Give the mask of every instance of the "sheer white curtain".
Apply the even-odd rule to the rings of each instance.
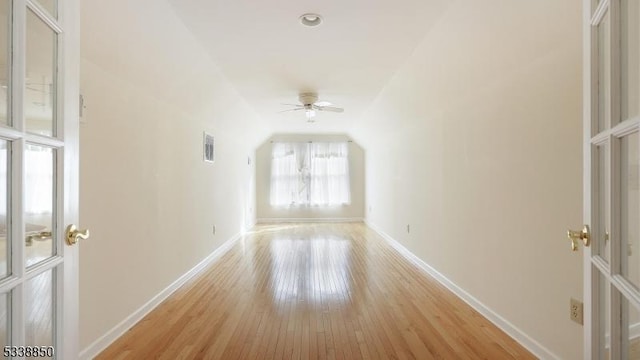
[[[310,143],[309,146],[311,176],[310,183],[310,203],[313,205],[337,205],[350,203],[350,190],[348,152],[348,143]]]
[[[37,146],[27,145],[25,155],[25,164],[26,168],[25,187],[25,212],[29,214],[47,214],[52,213],[53,209],[53,153],[52,149]]]
[[[299,143],[273,143],[272,148],[271,180],[270,189],[270,199],[271,205],[278,206],[284,206],[308,203],[308,194],[306,185],[304,181],[305,171],[305,157],[306,153],[303,147],[307,144]]]
[[[348,143],[274,143],[272,147],[272,164],[271,168],[270,201],[271,205],[276,206],[307,205],[337,205],[350,203],[350,188],[348,158]]]

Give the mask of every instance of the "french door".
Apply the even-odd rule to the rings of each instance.
[[[584,229],[590,233],[591,246],[584,248],[585,328],[585,359],[640,359],[640,194],[639,190],[640,162],[640,0],[584,0],[585,63],[584,90],[584,146],[585,164],[584,221],[592,226]]]
[[[78,193],[78,5],[77,0],[0,0],[0,355],[11,358],[22,358],[31,356],[73,359],[78,357],[78,296],[77,247],[67,246],[65,224],[77,223]],[[72,233],[73,241],[78,233]]]

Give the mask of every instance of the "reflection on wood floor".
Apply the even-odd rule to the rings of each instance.
[[[25,345],[36,346],[53,346],[53,295],[52,290],[53,274],[51,269],[27,281],[24,288],[25,294],[25,309],[26,313],[25,340]]]
[[[24,289],[25,331],[24,345],[33,346],[53,346],[53,270],[48,270],[36,276],[25,282]],[[8,325],[8,313],[10,309],[8,305],[9,296],[6,294],[0,294],[0,349],[9,344],[7,327]]]
[[[53,346],[53,275],[51,269],[34,277],[24,283],[24,290],[25,332],[24,345],[37,346]],[[27,265],[36,264],[51,257],[52,251],[52,239],[34,239],[30,245],[25,244],[25,252]],[[9,295],[3,292],[0,296],[0,350],[8,343],[8,314],[10,310],[8,303]],[[6,238],[0,238],[0,269],[6,270],[7,266],[6,247]]]
[[[258,226],[199,277],[185,285],[101,354],[98,359],[146,359],[151,358],[174,359],[305,359],[309,358],[362,359],[406,358],[410,359],[453,358],[477,359],[534,358],[531,354],[472,309],[399,255],[363,223],[352,224],[294,224]]]

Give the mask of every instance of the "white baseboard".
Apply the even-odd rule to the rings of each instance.
[[[365,223],[376,232],[403,256],[424,271],[443,285],[499,328],[540,359],[561,359],[521,330],[516,327],[507,320],[482,303],[477,299],[418,257],[367,219],[365,219]]]
[[[241,233],[241,235],[243,235],[252,230],[257,224],[257,220],[254,218],[247,224],[246,224]]]
[[[332,222],[340,223],[363,222],[363,218],[261,218],[257,219],[257,224],[280,223],[334,223]]]
[[[185,283],[195,276],[212,263],[229,251],[242,236],[240,232],[225,242],[199,263],[155,296],[145,304],[83,350],[79,353],[79,359],[84,360],[88,360],[92,359],[105,349],[154,309]]]

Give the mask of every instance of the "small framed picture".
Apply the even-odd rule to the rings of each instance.
[[[213,163],[214,161],[214,137],[208,133],[204,132],[203,147],[204,158],[203,158],[205,162],[208,162]]]

